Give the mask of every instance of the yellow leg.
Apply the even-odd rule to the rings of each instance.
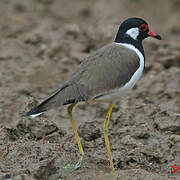
[[[109,159],[110,162],[110,166],[113,171],[114,169],[114,167],[112,158],[110,146],[108,136],[107,137],[108,128],[109,120],[112,112],[113,104],[110,104],[108,110],[105,121],[104,120],[103,129],[104,137],[106,146]]]
[[[77,129],[75,123],[75,122],[72,116],[72,111],[73,107],[77,104],[76,103],[72,103],[74,104],[69,105],[67,109],[67,111],[70,121],[72,125],[73,130],[75,135],[79,150],[81,154],[81,156],[78,162],[75,166],[75,170],[81,167],[81,166],[83,159],[84,153],[80,140]]]

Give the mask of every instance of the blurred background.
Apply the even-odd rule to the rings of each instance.
[[[1,172],[11,172],[15,167],[15,162],[18,175],[26,167],[29,171],[28,177],[39,177],[44,176],[37,169],[42,166],[37,162],[37,157],[33,160],[37,165],[35,169],[32,160],[29,166],[20,167],[18,150],[25,146],[24,141],[20,143],[20,138],[28,137],[33,143],[29,148],[33,147],[42,138],[48,139],[50,134],[53,144],[62,141],[66,142],[73,134],[64,107],[50,111],[41,119],[31,121],[23,115],[34,105],[39,103],[58,87],[77,67],[83,60],[88,55],[104,45],[113,41],[120,24],[128,17],[141,17],[148,22],[151,30],[162,36],[162,42],[149,38],[144,41],[144,46],[146,57],[146,68],[143,76],[132,93],[127,99],[116,104],[110,125],[110,135],[116,168],[123,169],[138,167],[151,172],[159,172],[167,175],[170,171],[167,166],[169,162],[180,162],[180,47],[180,0],[153,0],[149,1],[137,0],[59,0],[0,0],[0,109],[0,119],[1,135],[3,143],[2,149],[10,145],[18,151],[11,150],[13,154],[0,156],[2,160],[0,167]],[[99,159],[96,164],[107,159],[102,135],[100,130],[108,105],[90,104],[86,106],[82,104],[75,109],[75,118],[79,128],[83,143],[90,156],[95,153],[95,159]],[[78,156],[76,144],[73,140],[66,146],[74,149],[67,161]],[[138,150],[139,142],[144,149],[144,155]],[[30,154],[25,154],[22,150],[23,157],[30,158]],[[87,162],[86,167],[91,168],[91,162]],[[61,147],[60,152],[68,150]],[[41,155],[44,144],[39,150]],[[131,155],[126,153],[134,150]],[[147,148],[151,150],[147,154]],[[124,177],[129,175],[125,173]]]

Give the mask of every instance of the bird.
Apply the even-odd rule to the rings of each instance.
[[[84,152],[75,122],[72,115],[73,108],[80,102],[99,102],[108,103],[109,105],[102,129],[104,136],[105,143],[110,166],[111,170],[115,170],[108,136],[108,126],[114,104],[114,102],[118,101],[122,96],[126,96],[131,90],[140,78],[145,67],[145,56],[142,41],[148,37],[152,37],[161,40],[161,36],[151,31],[147,22],[141,18],[136,17],[132,17],[123,21],[120,25],[115,39],[112,43],[108,44],[94,52],[84,59],[75,72],[63,83],[50,96],[37,106],[33,108],[25,114],[33,118],[38,116],[52,108],[56,108],[60,106],[67,106],[67,113],[73,129],[80,153],[80,157],[74,169],[79,169],[82,164],[84,156]]]

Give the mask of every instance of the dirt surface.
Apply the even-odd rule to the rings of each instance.
[[[87,180],[91,179],[102,180],[141,180],[145,179],[152,180],[180,179],[180,171],[172,174],[170,170],[173,165],[180,165],[180,28],[180,2],[176,0],[143,1],[139,0],[115,0],[111,1],[105,0],[73,0],[69,1],[61,0],[0,0],[0,7],[0,113],[0,179],[26,180],[31,179],[58,180]],[[109,135],[115,169],[112,173],[110,169],[101,128],[107,111],[107,104],[80,104],[74,110],[74,115],[85,152],[85,159],[81,169],[74,172],[73,168],[79,157],[78,150],[71,126],[66,113],[66,107],[61,107],[57,110],[51,110],[39,118],[31,119],[25,116],[25,112],[48,96],[75,70],[81,61],[92,52],[113,40],[119,25],[125,18],[133,16],[142,17],[148,22],[152,30],[158,33],[164,38],[161,42],[150,38],[144,41],[144,46],[146,57],[146,68],[142,77],[129,96],[115,105],[109,127]]]

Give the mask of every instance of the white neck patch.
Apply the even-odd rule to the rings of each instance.
[[[127,89],[125,88],[130,89],[131,89],[139,79],[141,77],[144,67],[144,57],[143,55],[137,48],[130,44],[122,43],[117,43],[115,44],[121,45],[127,47],[127,48],[132,50],[136,53],[139,58],[140,62],[140,66],[131,78],[129,82],[125,84],[125,86],[120,89]]]
[[[137,38],[139,34],[139,29],[137,28],[132,28],[128,30],[127,29],[126,34],[127,34],[132,38],[135,40],[137,40]]]

